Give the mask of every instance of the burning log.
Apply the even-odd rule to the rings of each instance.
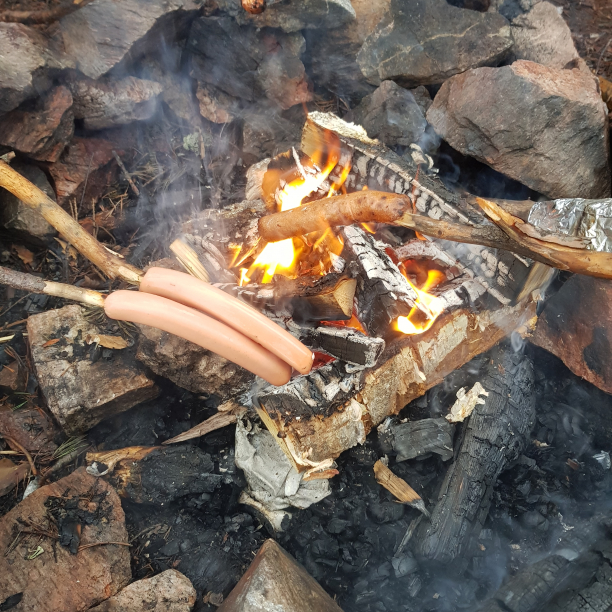
[[[429,320],[435,317],[424,304],[420,303],[416,292],[383,249],[379,248],[373,237],[357,227],[349,226],[343,230],[345,241],[344,247],[347,253],[356,265],[359,291],[356,302],[359,319],[369,334],[379,336],[388,333],[391,323],[401,316],[408,315],[415,307],[422,311]]]
[[[525,447],[535,416],[535,396],[533,376],[533,364],[529,358],[515,353],[508,345],[502,344],[492,351],[480,383],[489,393],[484,405],[479,406],[467,422],[456,458],[450,467],[438,495],[438,501],[432,513],[431,522],[421,525],[415,536],[416,551],[421,557],[449,564],[468,547],[472,540],[472,536],[479,533],[487,516],[496,480],[508,463],[516,459]]]
[[[417,181],[417,163],[413,167],[377,142],[368,138],[363,129],[324,113],[311,113],[305,126],[302,139],[302,151],[308,155],[334,147],[340,149],[339,158],[353,165],[345,184],[349,190],[369,189],[364,193],[337,196],[262,218],[259,224],[261,236],[267,240],[277,240],[318,230],[325,226],[372,221],[378,218],[380,222],[402,225],[438,239],[485,246],[508,251],[553,267],[605,278],[612,278],[612,254],[594,252],[572,246],[542,239],[537,230],[513,215],[511,202],[496,203],[478,198],[461,198],[447,190],[439,179],[423,172]]]

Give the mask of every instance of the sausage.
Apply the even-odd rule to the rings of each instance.
[[[129,321],[152,326],[186,339],[229,360],[259,376],[271,384],[278,386],[288,383],[291,376],[291,367],[269,351],[232,328],[191,308],[160,296],[139,292],[120,290],[109,295],[104,302],[104,310],[109,318]]]
[[[184,273],[166,269],[153,267],[146,272],[140,285],[140,291],[161,296],[194,308],[219,320],[247,336],[279,357],[303,375],[311,371],[314,355],[311,350],[278,325],[246,303],[205,282]]]
[[[274,242],[316,231],[323,231],[329,227],[363,222],[392,223],[400,218],[404,212],[412,210],[411,200],[408,196],[374,191],[360,191],[345,195],[341,195],[323,199],[286,211],[262,217],[258,223],[259,234],[266,242]]]

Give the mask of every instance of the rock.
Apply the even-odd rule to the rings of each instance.
[[[527,13],[519,16],[514,19],[511,26],[514,43],[512,54],[514,59],[522,59],[532,61],[548,67],[561,69],[569,66],[573,68],[577,67],[587,74],[591,74],[585,62],[581,59],[575,47],[569,27],[555,6],[549,2],[543,1],[537,4]]]
[[[40,32],[18,23],[0,23],[0,114],[15,109],[24,101],[49,88],[53,77],[60,69],[71,66],[59,53],[55,53],[54,49]]]
[[[4,146],[24,154],[33,159],[52,162],[57,160],[74,133],[74,118],[72,108],[73,99],[69,89],[60,85],[32,103],[8,113],[0,118],[0,145]]]
[[[196,94],[197,99],[199,103],[199,110],[201,115],[208,120],[214,123],[228,123],[239,117],[241,106],[240,101],[214,86],[204,83],[198,83]]]
[[[97,130],[123,125],[134,121],[151,119],[157,109],[158,103],[158,97],[162,92],[162,87],[159,83],[130,76],[119,80],[94,81],[89,79],[77,81],[73,84],[72,89],[74,100],[74,114],[77,119],[82,119],[86,129]]]
[[[124,514],[118,496],[108,484],[87,474],[84,468],[80,468],[65,478],[36,490],[17,506],[0,519],[0,549],[6,552],[0,557],[0,592],[2,599],[22,592],[21,603],[15,607],[14,611],[61,612],[79,612],[88,609],[120,591],[131,579],[130,555],[128,546],[103,544],[77,551],[79,545],[108,542],[128,543]],[[59,542],[46,536],[27,534],[16,537],[26,524],[41,530],[56,534]],[[33,558],[33,552],[40,553]],[[72,546],[73,553],[66,545]]]
[[[57,429],[50,417],[42,410],[30,402],[17,410],[13,410],[8,406],[4,405],[0,407],[0,432],[10,437],[33,454],[41,454],[52,453],[58,447],[54,440],[57,433]]]
[[[437,133],[458,151],[486,163],[496,170],[551,198],[581,197],[588,198],[610,197],[610,181],[607,110],[602,100],[595,80],[577,70],[559,70],[520,60],[509,66],[498,68],[479,68],[453,77],[443,84],[427,114],[427,119]]]
[[[271,610],[293,612],[342,612],[337,604],[306,571],[298,562],[273,540],[269,539],[264,543],[246,572],[236,586],[218,609],[218,612],[266,612]]]
[[[304,48],[305,42],[302,35],[271,31],[259,31],[250,26],[239,27],[233,19],[226,16],[218,17],[201,17],[195,21],[190,32],[187,47],[192,53],[191,75],[201,83],[211,85],[232,97],[254,103],[265,95],[279,107],[284,109],[312,99],[303,64],[299,58]],[[224,101],[217,100],[217,105]]]
[[[92,200],[97,201],[116,177],[118,172],[117,165],[112,153],[114,146],[112,142],[99,138],[91,138],[75,137],[66,148],[58,161],[47,166],[48,171],[53,181],[58,204],[64,207],[68,207],[71,200],[77,206],[82,200],[89,207]],[[117,153],[121,156],[122,151],[117,149]]]
[[[38,246],[42,246],[50,241],[57,235],[57,231],[36,211],[24,204],[10,192],[3,189],[0,193],[0,225],[4,228],[11,231],[13,235]],[[12,167],[48,195],[55,202],[55,194],[45,174],[40,168],[17,161],[13,161]]]
[[[238,22],[242,24],[252,24],[258,28],[267,27],[280,28],[288,33],[310,28],[319,29],[337,28],[349,23],[355,19],[355,12],[350,0],[287,0],[283,2],[271,3],[262,14],[249,14],[241,8],[235,9],[240,6],[239,0],[221,0],[218,5],[227,7],[230,13],[234,13]]]
[[[233,363],[188,341],[158,329],[144,325],[139,327],[141,331],[136,358],[158,375],[169,379],[179,386],[195,393],[217,394],[224,399],[238,395],[248,390],[254,379],[254,375]]]
[[[535,5],[542,0],[491,0],[490,3],[489,11],[494,11],[499,13],[509,20],[512,21],[517,17],[531,10]]]
[[[543,311],[539,317],[531,342],[545,349],[561,359],[570,370],[608,393],[612,393],[612,364],[609,357],[612,344],[612,281],[577,275],[573,275],[563,286],[558,293],[549,298]]]
[[[384,14],[389,11],[390,0],[351,0],[357,18],[341,27],[327,30],[309,30],[305,32],[311,63],[311,70],[317,83],[324,86],[342,98],[354,104],[373,91],[373,86],[366,81],[356,60],[358,53],[366,39],[374,30]]]
[[[360,104],[353,110],[353,122],[359,124],[365,128],[369,137],[378,139],[389,146],[403,145],[408,146],[413,143],[418,143],[427,126],[427,122],[421,109],[412,92],[399,86],[394,81],[385,81],[373,93],[365,97]]]
[[[13,394],[19,392],[25,392],[25,390],[27,379],[27,371],[24,364],[15,360],[4,366],[0,371],[0,391],[4,394]]]
[[[90,609],[90,612],[135,612],[140,610],[150,612],[188,612],[193,609],[196,599],[196,592],[190,580],[178,571],[169,569],[151,578],[140,580],[131,584],[115,595],[101,604]]]
[[[190,0],[126,0],[118,3],[113,0],[98,0],[60,20],[55,39],[63,45],[67,56],[73,61],[77,69],[86,76],[96,79],[115,68],[116,74],[129,61],[134,61],[149,50],[157,48],[163,36],[165,43],[178,37],[189,21],[195,15],[196,5]]]
[[[505,58],[512,46],[512,40],[509,22],[497,13],[481,13],[451,6],[444,0],[392,0],[390,10],[365,41],[357,57],[357,61],[366,79],[375,86],[386,80],[397,80],[407,87],[441,83],[451,76],[479,66],[495,65]]]
[[[27,325],[30,349],[40,388],[50,410],[64,430],[71,434],[87,431],[103,419],[126,410],[142,402],[155,398],[158,394],[158,389],[145,369],[134,360],[133,349],[112,350],[111,359],[101,358],[94,361],[89,357],[94,347],[87,344],[87,335],[110,333],[99,328],[85,318],[83,309],[78,305],[71,305],[60,309],[48,311],[29,317]],[[52,345],[43,346],[50,340],[60,340]]]
[[[267,157],[271,157],[288,150],[300,142],[301,126],[284,118],[279,113],[259,108],[245,113],[243,129],[243,159],[248,164],[254,163]]]

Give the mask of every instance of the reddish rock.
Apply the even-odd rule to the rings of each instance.
[[[72,137],[74,132],[74,118],[72,110],[73,99],[69,89],[63,86],[58,86],[32,104],[15,110],[6,114],[0,118],[0,144],[27,155],[33,159],[52,162],[57,161],[65,147]]]
[[[16,612],[81,612],[114,595],[130,582],[131,576],[129,547],[115,544],[100,545],[80,550],[74,554],[57,539],[61,536],[64,540],[67,534],[73,534],[70,542],[74,549],[88,544],[108,542],[128,543],[124,514],[117,493],[105,482],[87,474],[84,468],[80,468],[69,476],[35,491],[0,520],[0,550],[4,551],[0,558],[0,595],[3,599],[23,592],[21,602],[12,609]],[[45,532],[53,536],[19,533],[26,528]],[[75,540],[75,525],[80,525],[80,540]],[[27,559],[35,552],[40,552],[40,548],[44,551],[34,558]]]
[[[157,82],[131,77],[118,80],[95,81],[88,79],[75,82],[72,86],[74,98],[74,114],[77,119],[82,119],[86,129],[97,130],[113,127],[130,123],[134,121],[150,119],[157,109],[158,96],[162,93],[162,86]]]
[[[98,200],[107,188],[117,176],[118,170],[117,165],[112,153],[114,144],[104,139],[75,137],[66,148],[58,161],[48,166],[48,170],[53,180],[58,204],[67,208],[71,199],[78,206],[82,198],[89,211],[91,200]]]
[[[71,305],[60,309],[48,311],[29,317],[27,324],[31,354],[41,391],[46,400],[49,409],[66,432],[71,434],[80,433],[88,430],[104,419],[124,411],[142,402],[155,398],[159,392],[148,372],[135,360],[133,348],[113,350],[108,359],[103,357],[93,361],[90,357],[93,346],[87,343],[87,337],[110,332],[98,328],[83,316],[83,309],[78,305]],[[46,344],[53,339],[59,340],[51,345]]]
[[[25,387],[27,380],[27,371],[23,364],[17,361],[13,361],[0,370],[0,392],[11,394],[16,392],[25,391]]]
[[[454,76],[443,84],[427,114],[427,119],[439,135],[460,152],[484,162],[496,170],[551,198],[569,198],[573,197],[596,198],[610,196],[609,142],[607,111],[595,79],[577,69],[567,70],[549,68],[526,60],[518,60],[511,65],[498,68],[479,68]]]
[[[178,571],[169,569],[154,577],[132,583],[116,595],[99,605],[91,609],[90,612],[134,612],[138,611],[157,612],[189,612],[194,606],[196,599],[196,592],[190,580]]]
[[[531,342],[545,349],[561,359],[570,370],[608,393],[612,393],[612,362],[610,358],[612,343],[612,281],[579,275],[575,275],[566,282],[558,293],[549,299],[539,319]]]
[[[0,407],[0,435],[7,435],[33,454],[51,453],[58,447],[53,440],[57,432],[56,427],[50,417],[42,410],[29,403],[15,411],[6,405]]]

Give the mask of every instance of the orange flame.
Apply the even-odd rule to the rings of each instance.
[[[445,280],[446,276],[440,270],[430,270],[426,281],[420,289],[416,287],[407,279],[408,283],[415,289],[418,297],[417,302],[427,306],[433,315],[431,319],[422,320],[424,315],[414,306],[407,317],[401,316],[397,318],[397,329],[403,333],[409,335],[421,334],[429,329],[437,318],[444,311],[444,305],[441,299],[427,292]]]

